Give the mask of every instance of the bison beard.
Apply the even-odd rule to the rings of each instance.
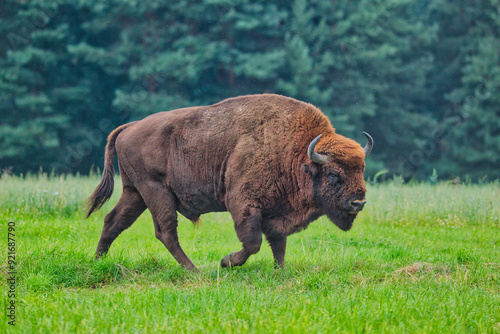
[[[116,151],[124,190],[116,206],[106,215],[102,232],[96,251],[97,258],[107,253],[112,243],[122,231],[129,227],[147,207],[152,215],[156,236],[182,266],[188,269],[197,270],[180,246],[177,235],[177,212],[196,223],[201,214],[219,211],[229,211],[235,223],[236,234],[242,243],[242,249],[221,259],[223,267],[243,265],[249,257],[260,250],[263,233],[271,247],[276,265],[283,266],[288,235],[306,228],[313,221],[324,214],[345,232],[350,229],[357,214],[364,207],[366,190],[363,175],[365,165],[364,158],[372,150],[373,140],[367,133],[368,143],[364,149],[356,142],[337,134],[326,116],[312,105],[279,95],[264,94],[237,97],[209,106],[187,108],[154,114],[142,120],[122,125],[109,135],[105,153],[105,162],[102,180],[90,198],[87,217],[109,199],[113,191],[113,158]]]
[[[334,222],[337,227],[344,231],[347,231],[351,229],[353,222],[357,215],[355,214],[348,213],[335,211],[330,211],[325,215],[333,222]]]

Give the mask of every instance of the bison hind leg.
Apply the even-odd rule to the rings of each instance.
[[[107,253],[114,240],[126,229],[132,225],[135,221],[145,210],[146,206],[142,198],[135,188],[127,186],[123,188],[123,192],[117,204],[106,216],[104,220],[104,224],[100,239],[97,247],[95,257],[98,259]]]
[[[177,230],[178,225],[178,208],[175,195],[165,188],[162,183],[152,181],[142,184],[139,188],[146,204],[151,213],[155,229],[155,234],[158,240],[160,240],[178,263],[185,268],[198,273],[198,270],[182,249],[179,242]],[[179,211],[182,214],[188,219],[200,217],[199,215],[183,214],[186,212]]]

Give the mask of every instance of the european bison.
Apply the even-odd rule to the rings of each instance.
[[[141,120],[120,126],[109,135],[105,153],[105,161],[102,180],[89,199],[89,209],[87,217],[106,202],[113,192],[114,176],[113,157],[116,148],[120,173],[123,183],[123,192],[117,204],[104,220],[104,226],[96,251],[97,258],[108,252],[109,247],[121,232],[130,227],[147,207],[152,214],[156,235],[180,264],[188,269],[197,270],[180,246],[177,233],[177,211],[196,224],[201,214],[220,211],[230,211],[237,235],[243,246],[241,250],[228,255],[221,260],[222,267],[242,266],[249,257],[260,250],[263,233],[270,244],[276,265],[283,267],[287,236],[304,229],[313,221],[325,214],[340,228],[345,231],[350,229],[355,218],[365,205],[364,160],[372,149],[373,139],[365,132],[368,142],[364,149],[354,141],[336,133],[327,117],[313,105],[280,95],[264,94],[231,98],[210,106],[192,107],[153,114]]]

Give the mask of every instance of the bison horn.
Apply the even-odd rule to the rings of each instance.
[[[364,148],[365,156],[368,156],[372,150],[373,148],[374,141],[372,137],[366,132],[363,132],[363,133],[367,138],[368,142]]]
[[[309,145],[307,153],[310,160],[318,164],[323,165],[327,163],[328,161],[328,157],[324,155],[316,153],[315,151],[315,147],[317,143],[321,136],[321,134],[315,138]]]

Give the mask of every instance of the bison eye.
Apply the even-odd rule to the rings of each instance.
[[[331,184],[337,184],[339,181],[340,180],[338,175],[333,173],[328,173],[327,175],[328,179]]]

